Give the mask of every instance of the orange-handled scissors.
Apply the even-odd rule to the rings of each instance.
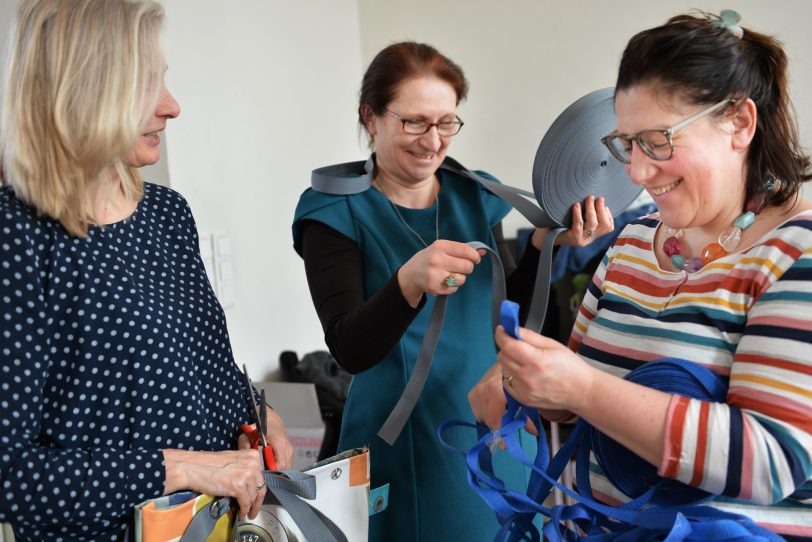
[[[262,409],[258,408],[254,395],[254,388],[248,374],[246,365],[243,366],[246,388],[250,403],[250,408],[252,421],[255,423],[255,427],[245,424],[241,424],[240,428],[248,437],[252,447],[259,450],[264,463],[265,469],[272,470],[278,470],[272,448],[268,444],[266,439],[267,425],[267,414],[265,408],[265,392],[263,389],[261,393]]]

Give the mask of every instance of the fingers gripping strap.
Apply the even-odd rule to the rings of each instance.
[[[448,296],[437,296],[418,355],[413,371],[400,398],[382,426],[377,435],[391,446],[400,434],[415,406],[425,385],[442,328]],[[469,245],[476,249],[485,249],[491,257],[492,265],[492,281],[494,290],[492,300],[492,311],[494,327],[498,324],[499,306],[505,297],[505,287],[504,270],[497,254],[488,246],[479,242],[470,242]]]

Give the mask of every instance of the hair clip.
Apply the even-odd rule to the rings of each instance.
[[[741,19],[741,17],[738,12],[729,9],[725,9],[720,12],[720,19],[715,23],[720,27],[726,29],[732,33],[737,37],[741,39],[743,36],[743,29],[738,24]]]

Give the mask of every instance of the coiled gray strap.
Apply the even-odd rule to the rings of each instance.
[[[436,297],[435,303],[432,311],[413,371],[401,396],[378,432],[378,436],[391,445],[395,442],[412,412],[424,388],[442,328],[448,299],[448,295],[441,295]],[[505,282],[503,266],[497,254],[488,246],[480,242],[475,241],[467,244],[476,249],[485,249],[491,257],[492,265],[492,281],[494,285],[494,290],[492,298],[492,316],[495,328],[499,321],[499,307],[505,296]]]

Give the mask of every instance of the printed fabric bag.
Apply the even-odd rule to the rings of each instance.
[[[302,470],[264,471],[265,481],[268,489],[264,503],[257,517],[252,520],[233,521],[234,514],[230,513],[231,499],[214,497],[186,492],[150,500],[136,507],[136,542],[220,542],[250,540],[254,542],[367,542],[369,516],[385,509],[388,504],[388,485],[370,491],[369,470],[370,457],[368,448],[356,448],[326,459]]]

